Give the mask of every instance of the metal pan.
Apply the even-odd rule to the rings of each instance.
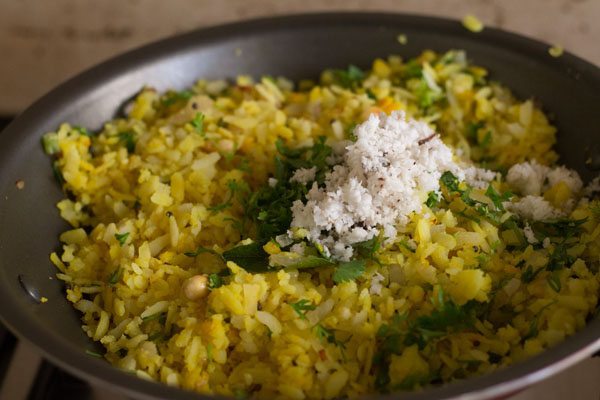
[[[350,63],[366,67],[374,57],[397,54],[407,57],[416,55],[426,48],[441,51],[453,48],[466,49],[469,59],[490,69],[494,78],[510,87],[519,97],[533,97],[541,102],[559,129],[557,147],[562,161],[589,179],[593,172],[586,168],[585,159],[597,162],[600,157],[600,69],[568,53],[557,59],[547,54],[548,45],[495,29],[486,29],[478,35],[467,31],[457,21],[405,15],[353,13],[345,14],[335,13],[292,16],[257,20],[200,30],[161,41],[131,52],[100,65],[63,84],[30,107],[0,135],[0,319],[21,338],[34,344],[52,361],[71,372],[95,383],[111,387],[140,399],[198,399],[202,396],[136,378],[86,354],[94,345],[81,330],[78,314],[65,299],[47,255],[58,246],[58,234],[66,228],[55,207],[62,194],[52,175],[50,164],[39,143],[40,136],[66,120],[95,130],[119,112],[120,106],[144,85],[149,84],[160,90],[186,87],[200,77],[211,78],[233,77],[239,73],[281,75],[292,78],[315,77],[325,67],[345,67]],[[405,399],[485,399],[507,395],[558,372],[600,350],[600,319],[596,318],[584,329],[557,346],[531,359],[491,374],[401,396]],[[407,35],[409,43],[402,47],[395,38],[401,33]],[[14,184],[19,178],[26,183],[20,191]],[[49,298],[46,304],[37,303],[41,295]],[[389,395],[372,395],[371,398],[393,398]]]

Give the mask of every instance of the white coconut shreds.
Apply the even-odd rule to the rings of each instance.
[[[463,168],[465,180],[471,187],[482,189],[487,188],[488,184],[496,178],[498,174],[497,172],[473,166],[467,166]]]
[[[413,120],[407,120],[403,112],[396,112],[389,115],[371,115],[368,120],[356,127],[354,133],[357,138],[356,142],[347,145],[340,164],[334,166],[332,171],[326,175],[324,188],[320,188],[314,182],[306,197],[308,202],[297,201],[292,205],[293,219],[291,226],[305,228],[311,241],[321,244],[332,257],[342,260],[349,260],[353,253],[351,245],[370,239],[378,233],[381,227],[384,231],[384,237],[396,237],[395,224],[406,224],[411,213],[420,211],[428,192],[439,190],[439,180],[443,172],[450,171],[463,181],[465,173],[453,160],[452,152],[426,123]]]
[[[294,182],[294,181],[298,182],[302,184],[306,184],[310,182],[315,180],[315,177],[317,169],[316,167],[311,167],[313,168],[300,168],[295,171],[293,176],[291,177],[290,181]]]
[[[559,166],[552,168],[539,164],[534,160],[518,164],[511,167],[507,174],[507,183],[516,191],[523,195],[532,195],[536,196],[560,182],[564,182],[573,193],[579,193],[583,187],[583,183],[577,172],[563,166]]]
[[[526,223],[523,229],[524,234],[526,239],[529,244],[534,244],[538,243],[538,239],[536,238],[533,230],[530,225]]]
[[[516,202],[507,202],[503,203],[506,209],[516,214],[525,219],[537,221],[549,220],[565,216],[564,212],[555,208],[546,200],[543,197],[539,196],[528,195],[520,199]]]

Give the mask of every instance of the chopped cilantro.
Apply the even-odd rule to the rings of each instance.
[[[56,181],[62,186],[65,182],[65,180],[61,170],[59,166],[58,161],[55,161],[52,165],[52,169],[53,175]]]
[[[379,235],[375,236],[369,240],[357,243],[353,245],[354,249],[360,257],[376,261],[375,255],[381,248],[384,239],[383,234],[383,230],[380,230]]]
[[[275,158],[275,178],[277,182],[274,186],[266,185],[260,188],[250,196],[246,203],[245,216],[256,224],[257,232],[257,239],[261,241],[267,241],[274,237],[287,231],[292,223],[292,205],[296,200],[304,201],[308,188],[304,185],[290,180],[295,170],[299,168],[305,168],[318,167],[314,178],[319,184],[324,181],[325,173],[331,169],[326,160],[332,154],[332,149],[325,144],[325,137],[320,137],[312,147],[293,149],[288,148],[280,140],[276,143],[278,154]]]
[[[559,293],[561,290],[561,283],[559,275],[555,272],[554,272],[547,276],[547,281],[549,285],[555,292]]]
[[[442,175],[440,179],[440,182],[451,192],[459,192],[459,186],[458,188],[459,183],[458,179],[454,174],[449,171],[445,171]]]
[[[111,285],[113,285],[117,283],[121,278],[123,274],[123,269],[120,267],[119,267],[113,271],[109,276],[108,279],[108,283]]]
[[[118,241],[120,246],[121,246],[125,245],[130,233],[128,232],[124,232],[126,233],[115,233],[114,238]]]
[[[219,212],[224,210],[233,206],[233,201],[236,196],[237,195],[243,203],[247,197],[250,190],[248,184],[245,182],[239,182],[235,180],[228,180],[227,184],[229,191],[228,196],[223,203],[218,204],[207,208],[210,212]]]
[[[477,121],[479,122],[471,122],[467,124],[465,130],[465,134],[466,138],[470,140],[472,142],[476,142],[477,140],[478,135],[477,134],[479,130],[485,126],[485,122],[481,121]]]
[[[428,193],[428,197],[425,203],[429,208],[431,208],[436,207],[439,203],[440,200],[438,192],[432,191]]]
[[[364,273],[366,264],[364,260],[351,260],[351,261],[340,263],[336,269],[333,275],[333,281],[337,284],[347,281],[354,280],[359,277]]]
[[[306,314],[307,311],[310,311],[316,309],[316,306],[309,301],[305,299],[302,299],[295,303],[291,303],[290,305],[296,313],[300,318],[305,320],[307,319]]]
[[[365,77],[365,73],[359,68],[353,65],[349,65],[349,67],[345,70],[338,69],[333,71],[334,82],[339,85],[345,88],[349,88],[349,89],[358,87],[362,82]]]
[[[489,147],[492,141],[492,133],[491,131],[487,131],[481,140],[480,139],[479,144],[482,148],[486,148]]]
[[[59,152],[60,150],[58,142],[58,136],[56,133],[52,132],[53,133],[48,133],[42,136],[42,144],[44,151],[47,155],[53,155]]]
[[[203,113],[197,112],[191,122],[191,124],[199,135],[204,136],[205,134],[204,119],[205,117]]]
[[[85,353],[91,356],[98,358],[102,358],[105,357],[101,354],[97,352],[90,350],[86,349]]]
[[[329,343],[333,344],[338,347],[345,348],[345,344],[337,339],[333,330],[325,328],[322,324],[318,324],[314,327],[317,337],[322,340],[326,340]]]
[[[152,314],[148,316],[142,318],[143,323],[144,322],[147,322],[155,320],[159,320],[160,323],[164,323],[164,322],[166,319],[166,313],[164,312],[157,312],[159,313]]]
[[[133,153],[135,152],[136,140],[133,132],[129,131],[124,131],[126,132],[120,132],[118,135],[120,141],[124,144],[127,149],[128,153]]]
[[[84,136],[86,136],[91,137],[92,135],[85,127],[79,126],[75,126],[72,128],[80,134]]]
[[[406,63],[404,71],[404,76],[406,79],[417,78],[421,78],[422,76],[422,67],[420,63],[416,60],[413,59]]]
[[[502,193],[504,194],[499,194],[490,183],[485,193],[485,194],[493,203],[497,210],[501,211],[505,210],[503,203],[509,200],[514,195],[509,191]]]
[[[184,252],[184,255],[188,257],[195,257],[203,253],[210,253],[219,257],[221,257],[221,255],[214,250],[201,246],[199,246],[195,251],[189,252]]]
[[[529,283],[533,281],[536,277],[544,268],[545,267],[541,267],[535,270],[533,268],[531,265],[528,265],[526,269],[522,272],[521,277],[521,281],[524,283]]]
[[[211,273],[208,277],[208,287],[211,289],[215,289],[223,285],[222,279],[221,276],[215,273]]]
[[[421,108],[427,108],[431,106],[443,97],[442,93],[431,89],[427,83],[423,77],[421,81],[415,90],[415,94],[417,98],[418,103]]]
[[[400,246],[404,248],[412,253],[415,253],[416,251],[416,249],[410,245],[408,241],[406,239],[399,241]]]
[[[537,336],[539,332],[539,326],[538,328],[540,318],[542,313],[549,307],[555,303],[557,301],[553,301],[543,307],[535,314],[530,323],[529,329],[527,333],[523,336],[522,341],[524,342],[529,339],[533,338]]]
[[[173,91],[168,92],[161,100],[161,104],[166,107],[168,107],[177,103],[189,100],[194,94],[193,92],[188,90],[184,90],[179,92]]]
[[[263,244],[256,242],[250,243],[250,244],[238,246],[226,251],[222,254],[224,260],[233,262],[242,268],[250,272],[266,272],[269,268],[268,255],[263,248]]]

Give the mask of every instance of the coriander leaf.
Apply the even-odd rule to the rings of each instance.
[[[459,183],[458,179],[454,174],[449,171],[445,171],[442,175],[440,179],[440,182],[451,192],[461,192],[458,187]]]
[[[490,184],[486,190],[485,194],[493,203],[497,210],[501,211],[505,211],[503,203],[509,200],[514,195],[509,191],[507,191],[502,194],[498,193],[491,184]]]
[[[556,300],[551,302],[543,307],[535,314],[530,323],[529,329],[527,333],[527,334],[522,337],[522,341],[524,342],[529,339],[533,338],[537,336],[539,332],[538,326],[541,315],[545,310],[556,302]]]
[[[216,206],[207,207],[208,210],[212,212],[219,212],[233,206],[233,200],[236,196],[241,197],[242,202],[245,202],[245,198],[250,191],[249,186],[244,182],[239,182],[235,180],[228,180],[227,184],[229,191],[228,196],[223,203],[215,205]]]
[[[535,278],[544,268],[543,266],[539,268],[534,271],[533,267],[529,264],[526,269],[522,272],[521,277],[521,281],[524,283],[528,283],[532,282]]]
[[[428,193],[428,197],[425,203],[425,204],[430,208],[436,207],[439,203],[440,199],[438,193],[434,191],[432,191]]]
[[[117,283],[121,278],[123,274],[123,269],[120,267],[119,267],[113,271],[108,278],[108,283],[111,285],[113,285]]]
[[[269,269],[268,254],[264,251],[262,243],[254,242],[249,244],[235,247],[227,251],[223,252],[222,257],[227,261],[232,261],[242,268],[250,272],[264,272]]]
[[[121,247],[125,244],[128,238],[130,233],[128,232],[124,232],[126,233],[115,233],[114,237],[119,243]]]
[[[486,148],[489,147],[492,141],[492,133],[491,131],[487,131],[483,137],[479,142],[479,144],[482,148]]]
[[[90,350],[88,350],[86,349],[85,353],[91,356],[98,358],[102,358],[105,357],[101,354],[97,352]]]
[[[125,131],[127,132],[120,132],[118,135],[119,139],[125,146],[130,154],[135,152],[136,141],[135,138],[134,133],[130,131]]]
[[[427,108],[433,105],[437,101],[443,97],[442,93],[431,89],[424,78],[421,78],[421,81],[415,90],[415,94],[417,98],[418,103],[421,108]]]
[[[485,122],[481,121],[477,121],[479,122],[471,122],[467,124],[465,130],[465,134],[466,138],[473,142],[477,141],[477,134],[479,130],[485,126]]]
[[[547,277],[547,281],[549,285],[555,292],[559,293],[561,290],[561,283],[560,278],[556,273],[552,273]]]
[[[375,260],[375,255],[380,249],[384,240],[383,235],[383,230],[380,230],[380,234],[366,241],[356,243],[352,246],[356,251],[360,257]]]
[[[286,266],[286,268],[291,269],[306,269],[322,267],[328,267],[336,264],[326,258],[315,256],[310,255],[308,256],[301,257],[301,259]]]
[[[349,65],[349,67],[345,70],[332,70],[333,74],[334,82],[339,85],[345,88],[349,88],[349,89],[358,87],[362,82],[366,74],[359,68],[353,65]]]
[[[191,252],[185,252],[184,255],[188,257],[195,257],[203,253],[208,253],[221,257],[221,254],[217,253],[215,250],[211,249],[201,246],[199,246],[195,251]]]
[[[53,155],[59,152],[60,150],[58,142],[58,136],[56,133],[52,132],[46,134],[42,136],[42,144],[44,151],[47,155]]]
[[[168,107],[177,103],[180,102],[189,100],[194,94],[193,92],[188,90],[178,92],[174,91],[169,92],[162,98],[161,102],[163,106]]]
[[[79,126],[75,126],[72,128],[80,134],[84,136],[86,136],[90,137],[93,135],[84,127]]]
[[[163,323],[166,318],[166,313],[164,312],[157,312],[159,313],[152,314],[142,318],[143,323],[144,322],[147,322],[155,320],[159,320],[159,322]]]
[[[408,241],[404,239],[399,242],[400,246],[401,246],[406,249],[412,253],[415,253],[416,251],[416,249],[410,245]]]
[[[215,273],[211,273],[208,277],[208,287],[211,289],[215,289],[223,285],[222,279],[219,275]]]
[[[325,328],[322,324],[317,324],[314,328],[316,334],[319,339],[324,340],[341,348],[345,348],[345,344],[337,339],[333,330]]]
[[[333,281],[337,284],[347,281],[354,280],[359,277],[363,274],[365,270],[366,264],[364,260],[351,260],[351,261],[340,263],[336,269],[333,275]]]
[[[64,185],[65,181],[64,177],[58,163],[58,161],[55,161],[52,165],[52,169],[53,175],[55,179],[61,186]]]
[[[305,320],[307,319],[306,314],[307,311],[310,311],[316,309],[315,305],[310,303],[310,301],[305,299],[302,299],[295,303],[291,303],[290,305],[296,313],[300,318]]]
[[[191,124],[195,129],[196,133],[197,133],[202,136],[204,136],[205,132],[204,123],[204,119],[205,117],[203,113],[199,112],[197,112],[191,122]]]
[[[408,79],[415,78],[421,78],[422,76],[422,68],[421,63],[414,59],[405,64],[404,75],[404,77]]]

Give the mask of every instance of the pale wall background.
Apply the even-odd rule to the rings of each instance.
[[[474,13],[488,26],[494,26],[517,32],[554,44],[561,44],[568,50],[600,66],[600,0],[332,0],[67,0],[0,0],[0,116],[18,113],[39,96],[70,76],[113,55],[159,38],[199,27],[261,16],[312,11],[351,10],[383,10],[443,16],[460,19],[467,13]],[[565,399],[600,400],[600,357],[586,361],[518,395],[510,400],[553,400]],[[114,400],[119,396],[109,395]]]
[[[466,13],[474,13],[487,25],[514,31],[555,44],[562,44],[566,49],[600,65],[600,0],[29,0],[0,0],[0,115],[13,114],[23,109],[34,100],[60,82],[82,70],[123,51],[168,35],[200,27],[260,16],[313,11],[352,10],[383,10],[443,16],[461,19]]]

